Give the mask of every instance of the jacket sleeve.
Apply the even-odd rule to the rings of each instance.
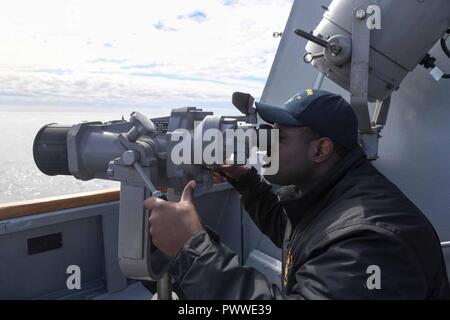
[[[177,255],[171,268],[170,273],[175,281],[183,292],[183,295],[189,300],[253,300],[272,299],[283,296],[278,287],[269,283],[263,274],[252,268],[240,265],[238,256],[230,249],[220,242],[217,235],[212,231],[208,229],[208,231],[202,231],[192,238]]]
[[[426,299],[426,282],[422,273],[422,269],[408,245],[397,235],[381,228],[364,228],[352,226],[329,234],[314,247],[307,261],[299,265],[294,257],[292,269],[293,276],[289,277],[290,294],[286,296],[275,286],[270,284],[263,275],[254,269],[240,265],[237,256],[217,239],[213,233],[202,231],[193,238],[178,255],[171,272],[188,299],[221,299],[225,300],[244,299],[250,300],[255,299]]]
[[[258,175],[256,169],[252,168],[246,176],[237,181],[229,181],[242,196],[241,200],[244,207],[254,222],[263,233],[270,238],[275,245],[281,248],[283,243],[284,231],[286,227],[286,216],[283,207],[277,194],[273,192],[271,186]]]

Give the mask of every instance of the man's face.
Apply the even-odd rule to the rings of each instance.
[[[314,164],[312,160],[314,153],[313,147],[311,144],[311,138],[310,131],[304,127],[291,127],[275,124],[274,128],[279,130],[279,169],[276,175],[265,176],[266,180],[272,183],[280,185],[297,185],[308,182],[315,168]]]

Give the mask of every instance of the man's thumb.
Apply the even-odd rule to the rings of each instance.
[[[192,202],[192,195],[194,190],[196,186],[196,182],[193,180],[192,180],[188,182],[184,188],[183,193],[182,191],[181,201],[187,201]]]

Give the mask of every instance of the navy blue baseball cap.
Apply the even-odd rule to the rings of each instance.
[[[340,96],[323,90],[306,89],[305,91],[298,93],[291,98],[282,106],[277,106],[261,103],[255,103],[257,112],[264,121],[271,124],[277,123],[281,125],[292,126],[306,126],[317,132],[323,137],[327,137],[350,150],[357,146],[358,142],[358,123],[356,115],[348,102]]]

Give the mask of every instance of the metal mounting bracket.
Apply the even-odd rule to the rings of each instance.
[[[391,96],[383,101],[377,101],[372,121],[369,113],[368,96],[369,88],[370,58],[371,30],[367,27],[365,9],[361,8],[356,8],[353,13],[352,28],[352,49],[351,68],[350,83],[351,105],[356,114],[358,121],[359,138],[361,146],[363,147],[369,160],[374,160],[378,159],[378,148],[380,135],[379,134],[386,123],[391,100]]]

